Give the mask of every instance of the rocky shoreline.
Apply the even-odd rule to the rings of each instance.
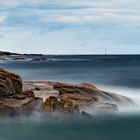
[[[39,58],[41,57],[36,57],[30,56],[29,58],[21,57],[13,56],[15,57],[9,58],[10,57],[0,58],[0,62],[1,60],[4,61],[12,61],[10,60],[15,61],[16,60],[21,61],[25,60],[30,61],[40,61],[47,60],[47,58],[45,57]]]
[[[24,54],[16,53],[8,52],[0,51],[0,60],[5,61],[9,61],[13,60],[11,61],[17,60],[21,61],[19,60],[25,60],[36,61],[47,60],[46,56],[45,58],[46,55],[40,54]]]
[[[23,53],[25,54],[17,53],[10,52],[4,51],[0,51],[0,56],[45,56],[42,54],[29,54]]]
[[[127,97],[125,97],[121,95],[108,92],[101,90],[92,85],[87,83],[75,84],[62,83],[58,82],[40,81],[22,81],[21,77],[18,75],[10,72],[1,68],[0,69],[0,115],[7,115],[12,116],[19,115],[38,110],[38,111],[43,112],[52,113],[50,114],[56,113],[70,115],[76,114],[81,115],[88,115],[90,114],[86,113],[86,108],[90,107],[93,111],[93,112],[97,112],[110,113],[118,111],[120,106],[134,106],[135,102],[131,99]],[[81,111],[84,110],[84,112]]]

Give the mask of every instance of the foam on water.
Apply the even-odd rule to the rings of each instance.
[[[120,105],[119,110],[119,112],[124,114],[128,113],[129,114],[140,114],[140,89],[128,88],[124,87],[112,86],[106,86],[101,85],[97,86],[101,89],[102,89],[106,91],[122,95],[126,97],[128,97],[133,100],[136,104],[136,106],[130,106],[132,107],[128,106],[122,107]]]

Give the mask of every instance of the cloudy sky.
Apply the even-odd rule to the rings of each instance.
[[[0,50],[12,51],[15,52],[34,53],[57,54],[104,54],[106,47],[108,54],[140,54],[140,0],[0,0]]]

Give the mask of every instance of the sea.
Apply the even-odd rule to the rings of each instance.
[[[98,88],[113,92],[132,98],[136,103],[138,107],[127,107],[117,113],[108,115],[100,114],[95,116],[91,118],[87,117],[73,116],[66,117],[45,115],[35,112],[30,116],[24,116],[8,118],[0,118],[0,140],[140,140],[140,55],[49,55],[45,56],[38,56],[39,58],[46,57],[46,60],[43,59],[39,61],[31,61],[31,56],[23,56],[27,58],[26,60],[0,61],[0,66],[10,71],[20,74],[25,81],[35,80],[40,80],[55,81],[71,83],[90,83],[94,85]]]

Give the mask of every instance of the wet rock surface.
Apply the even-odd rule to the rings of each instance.
[[[30,90],[34,91],[36,97],[38,97],[43,98],[44,102],[44,106],[43,104],[45,110],[51,112],[59,112],[67,114],[73,114],[73,111],[77,113],[84,108],[88,108],[88,107],[92,108],[92,112],[96,112],[94,111],[106,113],[111,112],[116,112],[118,111],[120,106],[133,106],[135,105],[134,101],[129,98],[122,96],[118,94],[108,92],[100,90],[94,86],[90,84],[86,83],[76,84],[71,84],[55,82],[41,81],[27,81],[29,82],[24,82],[23,86],[23,90]],[[85,115],[85,113],[89,114],[84,111],[84,115]]]
[[[22,80],[20,76],[16,74],[9,72],[1,68],[0,69],[0,96],[7,96],[13,94],[17,94],[21,92],[22,92]]]
[[[22,115],[30,112],[36,110],[36,107],[39,107],[37,108],[41,107],[41,106],[43,102],[43,100],[38,98],[28,97],[29,96],[20,95],[23,97],[18,98],[14,96],[8,97],[1,97],[0,100],[0,115],[6,115],[4,114],[12,116],[18,115]]]
[[[34,109],[35,109],[36,106],[40,106],[39,99],[41,103],[42,101],[41,105],[43,104],[43,100],[35,97],[34,92],[29,90],[27,90],[23,92],[22,89],[23,84],[22,81],[21,77],[18,75],[5,70],[1,68],[0,69],[0,113],[1,115],[5,114],[12,115],[16,115],[20,113],[22,114],[24,112],[30,111]]]
[[[53,96],[50,96],[50,97],[46,99],[43,105],[44,105],[44,109],[47,111],[51,112],[55,112],[67,114],[71,114],[80,113],[79,108],[79,106],[74,104],[69,100],[64,101],[66,102],[60,101],[57,100],[59,99]]]
[[[7,114],[11,116],[16,115],[24,114],[25,113],[35,111],[37,110],[42,112],[57,113],[72,115],[75,114],[80,114],[80,111],[84,108],[90,107],[93,111],[106,112],[115,112],[119,110],[119,106],[133,106],[136,104],[131,99],[120,95],[104,91],[101,90],[92,85],[87,83],[75,84],[71,84],[55,82],[41,81],[26,81],[22,82],[22,80],[20,76],[16,74],[7,71],[1,68],[0,69],[0,115]],[[87,112],[83,111],[82,115],[86,116],[90,116]]]

